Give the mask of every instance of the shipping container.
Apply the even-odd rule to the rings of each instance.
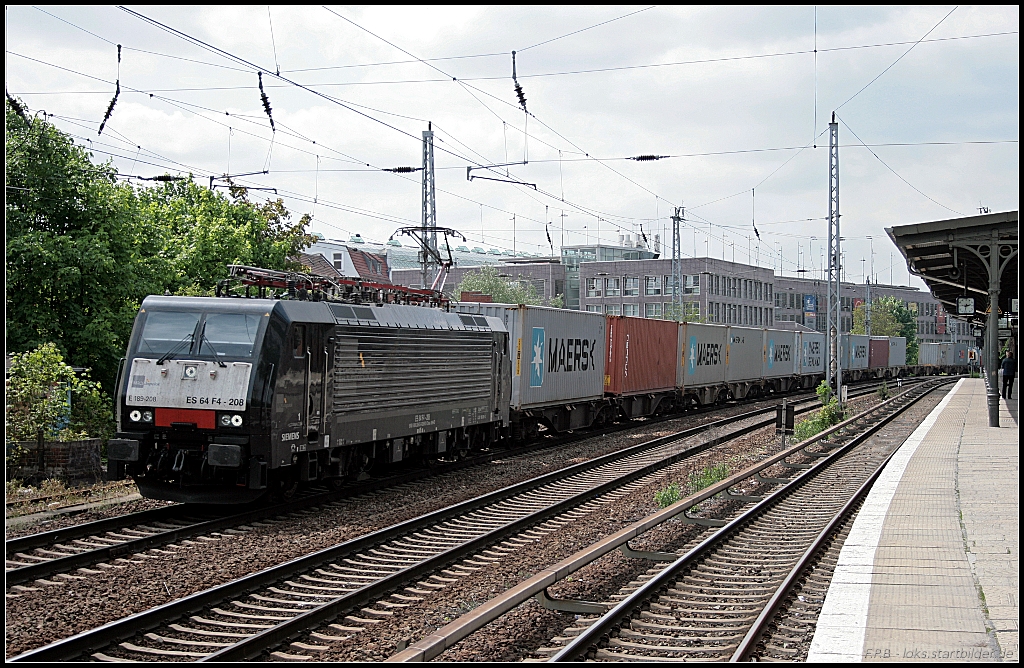
[[[727,337],[726,356],[726,381],[744,381],[759,380],[762,376],[762,372],[764,352],[764,330],[760,329],[730,326]]]
[[[868,368],[868,359],[869,337],[865,335],[844,334],[841,338],[841,352],[842,368],[845,370],[863,370]]]
[[[939,344],[935,343],[920,343],[919,348],[918,364],[924,366],[936,366],[940,365],[940,353]]]
[[[869,348],[868,367],[871,369],[885,368],[889,366],[889,337],[871,336],[869,343]]]
[[[726,337],[728,326],[691,323],[678,324],[679,330],[678,344],[679,350],[676,381],[676,386],[688,390],[692,388],[720,385],[725,382],[726,370]]]
[[[607,349],[604,386],[605,392],[616,395],[629,395],[674,389],[676,380],[677,342],[680,328],[677,322],[673,321],[620,316],[606,316]]]
[[[764,361],[761,377],[770,378],[786,377],[800,374],[799,338],[801,333],[795,331],[768,329],[764,331]]]
[[[536,306],[476,303],[462,303],[455,308],[460,313],[499,317],[509,332],[510,357],[512,361],[512,382],[511,405],[513,411],[556,405],[570,405],[578,402],[601,399],[604,395],[606,324],[604,315],[594,313]]]
[[[906,366],[906,337],[889,337],[889,367],[901,367]]]
[[[968,346],[964,343],[952,343],[953,352],[951,364],[958,366],[966,366],[968,363],[968,352],[967,354]]]
[[[953,343],[941,342],[936,344],[938,348],[938,364],[941,366],[948,366],[953,364]]]
[[[827,354],[825,334],[817,332],[800,332],[801,352],[800,373],[804,375],[824,373]]]

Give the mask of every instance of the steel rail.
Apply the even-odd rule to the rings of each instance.
[[[277,581],[316,567],[326,562],[352,554],[405,534],[472,511],[532,489],[599,467],[611,462],[737,421],[774,412],[774,408],[764,408],[699,425],[525,481],[391,526],[316,552],[130,616],[102,626],[24,653],[8,660],[15,661],[72,660],[117,641],[134,636],[138,632],[153,629],[169,621],[216,604],[227,598],[245,594]],[[329,617],[334,609],[342,609],[358,604],[361,594],[370,597],[369,589],[360,589],[348,597],[342,597],[311,611]],[[253,648],[260,642],[272,643],[275,633],[259,633],[260,641],[253,641],[228,648],[220,656],[239,654],[247,656],[262,650]],[[691,456],[737,435],[733,433],[680,452],[677,457]],[[775,416],[742,429],[752,431],[772,423]],[[456,549],[448,553],[444,563],[462,556],[462,551]],[[410,580],[419,577],[419,571],[414,568],[403,571]],[[297,633],[297,623],[288,627],[288,634]],[[314,623],[314,615],[305,615],[305,623]],[[590,498],[607,490],[585,492]],[[487,540],[492,543],[501,530],[496,530]],[[397,586],[395,578],[387,584],[386,590]],[[476,545],[464,549],[471,552],[480,548]],[[436,559],[429,568],[438,568]],[[799,412],[813,409],[809,406]],[[582,502],[577,495],[576,504]],[[532,524],[541,520],[535,517]],[[551,510],[552,515],[561,510]],[[625,484],[620,478],[618,485]]]
[[[658,595],[659,590],[667,585],[667,581],[708,555],[728,539],[739,533],[751,522],[800,489],[811,480],[879,430],[883,426],[935,389],[958,379],[955,377],[938,381],[933,387],[918,387],[922,392],[897,410],[814,464],[783,487],[737,517],[642,585],[570,642],[549,661],[557,662],[573,661],[585,656],[623,622],[628,621],[634,612],[652,598]]]

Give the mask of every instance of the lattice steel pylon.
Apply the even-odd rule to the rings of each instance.
[[[431,285],[431,278],[435,274],[436,264],[434,257],[437,251],[435,178],[434,165],[434,152],[432,124],[428,122],[428,130],[423,132],[422,206],[422,238],[430,248],[434,251],[433,255],[421,249],[419,253],[421,268],[421,287],[426,288]]]
[[[680,222],[685,219],[685,207],[676,207],[675,213],[672,217],[673,225],[672,250],[672,273],[671,277],[672,285],[671,301],[673,312],[672,317],[676,319],[680,318],[682,314],[681,261]]]
[[[841,296],[839,179],[838,126],[833,112],[832,121],[829,125],[829,178],[828,255],[827,320],[827,346],[826,380],[841,400],[842,375],[840,347],[841,343]]]

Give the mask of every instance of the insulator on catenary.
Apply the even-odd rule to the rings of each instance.
[[[663,159],[670,157],[665,155],[658,155],[649,154],[645,155],[641,155],[628,158],[636,161],[651,161]]]
[[[396,173],[410,173],[422,170],[422,167],[416,167],[400,166],[402,167],[388,168],[384,168],[383,171],[391,172]]]
[[[117,80],[115,94],[108,107],[101,122],[97,135],[101,135],[106,123],[109,119],[119,96],[120,91],[119,80]]]
[[[152,177],[137,177],[141,180],[153,181],[166,182],[178,181],[185,180],[185,177],[178,176],[164,175],[160,175]]]
[[[262,82],[262,72],[258,72],[258,81],[262,104],[269,119],[272,131],[276,132],[276,130],[271,112],[272,110],[267,96],[265,93]]]

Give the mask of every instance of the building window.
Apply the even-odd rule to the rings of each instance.
[[[586,278],[586,297],[601,297],[601,279],[597,278]]]
[[[661,303],[646,303],[645,306],[645,318],[660,318],[662,315],[662,307]]]
[[[676,294],[675,277],[673,276],[664,276],[664,294],[669,295]]]
[[[620,286],[621,282],[621,278],[607,278],[605,281],[605,296],[612,297],[620,296],[621,292]]]
[[[661,276],[645,276],[645,295],[658,295],[662,294],[661,289]]]
[[[587,304],[586,307],[586,312],[602,313],[602,309],[601,305],[591,305]]]
[[[343,259],[342,253],[335,252],[333,255],[333,265],[335,269],[341,271],[343,268]]]
[[[622,315],[635,317],[639,315],[639,308],[638,304],[622,304]]]
[[[700,295],[700,274],[696,275],[686,275],[685,278],[684,294]]]
[[[683,313],[689,321],[700,317],[700,306],[699,302],[683,302]]]
[[[613,315],[617,316],[623,314],[621,313],[622,309],[620,304],[607,304],[605,307],[605,313],[608,315]]]
[[[713,275],[713,282],[712,293],[716,295],[720,295],[720,275]]]
[[[624,283],[623,296],[639,296],[639,277],[627,277],[624,278]]]

